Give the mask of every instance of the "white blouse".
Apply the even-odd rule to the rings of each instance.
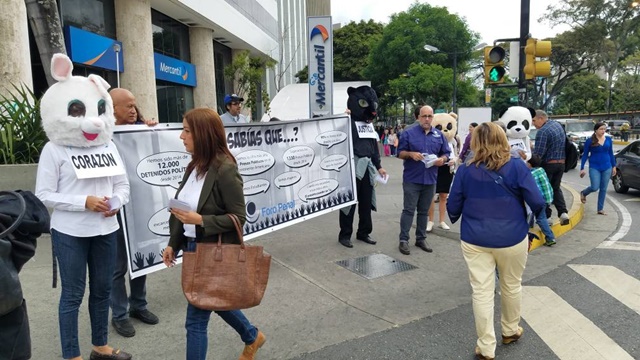
[[[197,177],[197,171],[193,170],[189,177],[178,195],[178,200],[184,201],[190,205],[192,211],[196,211],[198,204],[199,199],[203,188],[204,183],[207,173],[199,179]],[[196,238],[196,225],[192,224],[183,224],[184,232],[184,236],[194,238]]]
[[[87,196],[108,197],[118,197],[122,205],[129,202],[129,182],[126,175],[84,179],[78,179],[64,147],[48,142],[42,150],[38,165],[36,184],[36,196],[48,207],[54,209],[51,219],[51,228],[68,235],[79,237],[88,237],[108,234],[117,231],[119,227],[116,216],[106,217],[100,212],[91,211],[85,208]]]

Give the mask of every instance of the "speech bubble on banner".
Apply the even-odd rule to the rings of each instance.
[[[285,151],[283,155],[283,159],[286,165],[292,168],[300,168],[306,166],[311,166],[314,160],[315,154],[314,150],[310,147],[301,145],[292,147]]]
[[[347,139],[347,134],[341,131],[333,130],[334,131],[329,131],[319,134],[314,140],[319,144],[325,146],[329,149],[333,146],[343,142]]]
[[[346,155],[340,154],[333,154],[323,158],[319,166],[324,170],[330,171],[331,170],[339,172],[341,167],[348,163],[348,159]]]
[[[298,196],[302,201],[307,202],[307,201],[323,197],[331,193],[337,189],[339,185],[338,181],[334,179],[321,179],[312,182],[306,185],[299,191]]]
[[[139,161],[136,168],[136,174],[141,180],[149,184],[159,186],[170,186],[177,189],[184,175],[187,166],[191,160],[191,154],[184,152],[171,151],[173,152],[162,152],[148,156]]]
[[[236,156],[236,160],[238,165],[238,169],[241,175],[246,176],[257,175],[265,172],[275,165],[275,158],[270,153],[260,150],[249,150],[241,153]]]
[[[167,207],[166,207],[152,215],[148,222],[148,229],[153,233],[157,235],[164,236],[170,236],[169,224],[169,220],[170,214]]]
[[[297,172],[293,171],[289,172],[286,172],[279,175],[275,178],[274,182],[276,187],[279,188],[290,186],[291,186],[299,182],[301,178],[301,174]]]
[[[254,180],[246,181],[243,185],[243,192],[245,196],[254,195],[260,193],[266,193],[270,186],[270,182],[265,179],[256,179]]]

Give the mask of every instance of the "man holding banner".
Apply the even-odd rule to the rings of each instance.
[[[358,201],[358,209],[359,221],[356,239],[375,246],[376,241],[371,238],[370,234],[373,230],[372,225],[371,211],[376,208],[374,185],[377,172],[383,177],[387,176],[386,171],[381,167],[380,156],[378,149],[378,138],[371,121],[377,116],[377,96],[372,88],[368,86],[361,86],[357,88],[349,87],[347,91],[349,95],[347,106],[351,114],[352,139],[356,177],[356,197]],[[340,231],[338,240],[344,247],[352,248],[351,236],[353,231],[353,222],[356,204],[342,209],[339,215]]]

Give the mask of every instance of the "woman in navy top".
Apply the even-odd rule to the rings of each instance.
[[[591,185],[580,192],[581,202],[586,204],[586,196],[593,192],[599,191],[597,207],[597,213],[601,215],[606,215],[603,209],[608,185],[610,177],[616,175],[616,161],[613,152],[613,143],[610,137],[605,136],[606,127],[606,123],[596,123],[594,126],[594,132],[591,138],[587,139],[585,143],[581,163],[580,178],[584,177],[586,173],[584,167],[588,158],[589,164],[589,176]]]
[[[477,336],[475,353],[478,359],[493,359],[495,355],[496,341],[493,322],[494,308],[495,268],[500,272],[502,343],[506,344],[516,341],[522,336],[523,330],[519,325],[521,304],[522,276],[526,264],[528,248],[528,227],[524,204],[525,200],[536,215],[545,208],[545,201],[524,161],[519,158],[512,158],[505,132],[496,123],[482,123],[472,132],[471,149],[474,154],[456,173],[447,203],[447,211],[453,224],[462,216],[461,231],[461,247],[468,269],[473,293],[472,297]]]

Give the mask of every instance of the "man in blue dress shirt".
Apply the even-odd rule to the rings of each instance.
[[[403,209],[400,220],[399,249],[402,254],[409,255],[410,251],[408,244],[409,240],[409,233],[413,220],[414,214],[417,208],[416,246],[427,252],[433,252],[426,240],[427,232],[428,210],[435,192],[435,188],[437,177],[437,167],[442,166],[448,162],[450,151],[447,140],[441,132],[431,126],[433,118],[433,108],[427,105],[416,108],[415,113],[417,125],[409,127],[404,131],[400,139],[397,151],[399,158],[404,160],[403,181]]]

